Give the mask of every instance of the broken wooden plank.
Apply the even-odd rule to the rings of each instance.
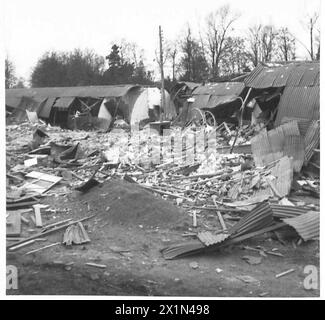
[[[139,184],[139,186],[141,186],[143,188],[153,192],[162,194],[163,195],[167,195],[176,198],[178,198],[186,200],[190,202],[192,202],[194,201],[190,198],[185,197],[177,194],[168,192],[158,189],[157,189],[147,186]]]
[[[42,220],[40,208],[42,207],[38,204],[34,205],[33,205],[35,216],[35,223],[36,227],[42,227]]]
[[[42,250],[55,246],[59,244],[61,244],[61,242],[55,242],[57,243],[53,243],[49,245],[33,250],[29,251],[30,252],[25,253],[25,255],[29,255],[30,254],[35,253]]]
[[[44,193],[50,189],[56,184],[62,180],[62,177],[59,177],[39,172],[33,171],[26,175],[26,178],[28,178],[32,180],[27,182],[23,186],[23,188],[36,192],[40,194]]]
[[[9,216],[7,218],[6,229],[6,233],[7,237],[19,237],[21,232],[21,213],[18,211],[11,211],[13,212],[9,212]]]
[[[227,227],[222,216],[221,212],[219,211],[217,211],[218,218],[220,223],[222,227],[222,230],[225,231],[227,230]],[[217,209],[217,206],[218,208],[216,201],[214,197],[212,197],[214,203]]]
[[[27,239],[22,239],[24,240],[21,240],[11,245],[7,246],[7,249],[9,246],[9,251],[14,251],[28,245],[35,243],[37,241],[34,239],[30,239],[32,240],[27,241]]]
[[[22,208],[29,207],[33,205],[38,203],[40,201],[36,200],[32,200],[34,201],[19,202],[15,203],[8,203],[7,201],[6,205],[6,209],[11,210],[13,210]]]
[[[295,271],[295,269],[290,269],[288,270],[283,272],[276,275],[275,277],[278,278],[286,275]]]
[[[197,227],[197,218],[196,213],[194,210],[192,214],[193,222],[193,227]]]
[[[21,221],[26,224],[29,225],[29,220],[21,215]]]
[[[86,265],[99,268],[106,268],[107,266],[102,264],[98,264],[90,262],[89,262],[87,263],[86,264]]]
[[[73,219],[71,218],[64,220],[49,224],[43,226],[43,228],[42,232],[46,231],[48,229],[59,225],[70,221]]]

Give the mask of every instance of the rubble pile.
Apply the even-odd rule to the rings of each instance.
[[[227,244],[247,239],[247,235],[253,237],[256,231],[263,232],[273,231],[274,225],[278,227],[283,226],[282,219],[290,221],[286,224],[294,227],[295,223],[290,220],[309,212],[319,212],[318,205],[305,203],[298,198],[302,195],[319,197],[319,180],[316,175],[294,172],[294,155],[283,154],[263,165],[256,166],[256,153],[252,154],[250,142],[252,136],[257,134],[256,130],[245,126],[239,130],[231,128],[225,123],[215,127],[191,125],[185,128],[172,127],[167,135],[162,136],[150,134],[148,127],[134,135],[128,130],[115,128],[109,133],[71,131],[39,123],[33,124],[26,122],[19,125],[8,125],[6,129],[7,145],[7,209],[9,213],[19,210],[35,210],[35,217],[40,200],[48,195],[63,196],[78,192],[80,200],[86,200],[89,193],[98,200],[96,210],[102,214],[109,210],[108,220],[125,223],[135,223],[158,227],[166,222],[170,226],[181,218],[180,212],[170,201],[184,210],[192,221],[191,229],[197,242],[193,248],[188,245],[177,253],[171,247],[167,251],[170,257],[196,252],[219,243]],[[70,227],[65,237],[65,242],[74,243],[67,235],[73,231],[72,222],[67,222]],[[207,139],[199,146],[197,138],[201,134]],[[175,149],[177,138],[180,142],[181,150],[177,153]],[[262,220],[264,209],[268,212],[266,223]],[[152,197],[150,193],[157,195],[168,202]],[[51,208],[42,208],[43,212],[51,213]],[[306,238],[313,239],[318,236],[313,233]],[[16,229],[11,235],[20,236]],[[213,231],[207,238],[206,231]],[[271,205],[281,206],[275,209]],[[262,211],[256,211],[261,205]],[[303,209],[294,211],[294,207]],[[116,203],[116,198],[123,199]],[[302,237],[298,230],[298,238]],[[315,221],[314,214],[311,222]],[[310,220],[306,219],[306,226]]]

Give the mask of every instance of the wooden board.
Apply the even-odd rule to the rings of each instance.
[[[21,213],[18,211],[8,211],[10,212],[6,212],[9,214],[6,220],[6,236],[9,237],[19,237],[21,232]]]
[[[42,227],[42,223],[41,210],[40,212],[41,205],[37,204],[35,205],[33,205],[34,210],[35,214],[35,223],[36,227]]]
[[[34,171],[31,172],[25,176],[30,179],[27,183],[23,185],[23,188],[33,192],[37,192],[37,193],[41,194],[45,192],[51,188],[56,184],[63,178],[47,174]]]

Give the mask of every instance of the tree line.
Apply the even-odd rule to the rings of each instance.
[[[193,30],[189,24],[182,36],[176,41],[164,41],[163,63],[165,68],[172,70],[166,80],[167,87],[176,81],[189,81],[198,82],[222,80],[251,71],[259,63],[277,62],[284,63],[296,60],[296,49],[298,43],[305,48],[309,60],[320,60],[320,38],[319,15],[315,13],[305,18],[304,25],[310,41],[306,44],[302,42],[286,27],[277,28],[269,24],[256,24],[247,29],[244,36],[236,35],[235,25],[240,16],[237,12],[232,11],[228,4],[207,15],[197,35],[194,35]],[[30,82],[32,87],[75,86],[98,85],[135,83],[149,85],[154,83],[154,72],[145,65],[144,51],[139,48],[136,43],[123,40],[119,43],[113,43],[106,57],[101,56],[90,50],[84,50],[76,49],[71,52],[46,52],[38,61],[32,72]],[[15,78],[13,64],[6,59],[6,87],[22,86],[22,81]]]

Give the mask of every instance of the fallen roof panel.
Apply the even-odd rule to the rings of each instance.
[[[306,213],[292,218],[283,219],[283,223],[284,222],[294,228],[302,238],[306,241],[319,238],[320,220],[320,216],[319,212],[314,211],[310,211]]]

